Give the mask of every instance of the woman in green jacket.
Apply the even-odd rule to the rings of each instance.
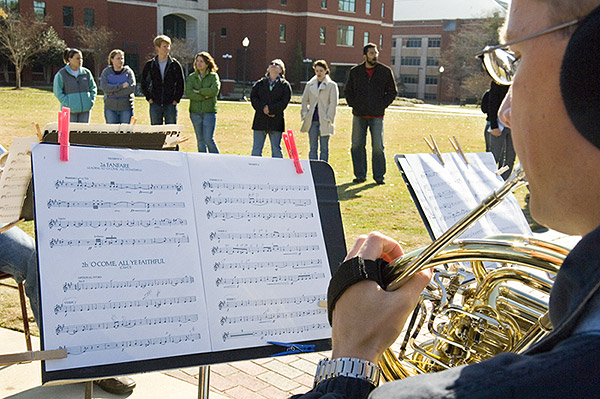
[[[93,106],[97,92],[97,87],[91,72],[82,66],[83,62],[83,57],[80,50],[71,48],[67,48],[63,53],[63,59],[66,65],[58,71],[54,78],[53,87],[53,93],[60,102],[61,106],[70,108],[70,122],[89,123],[90,111]]]
[[[186,95],[190,100],[190,116],[195,132],[197,138],[198,152],[205,152],[207,148],[210,153],[219,153],[217,146],[214,140],[214,134],[216,123],[217,99],[220,89],[220,80],[217,73],[218,68],[212,56],[207,52],[201,52],[195,55],[194,66],[195,72],[189,75],[186,82]]]

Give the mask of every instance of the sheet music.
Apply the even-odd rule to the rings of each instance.
[[[44,349],[67,347],[67,359],[45,362],[48,371],[265,345],[270,340],[289,342],[329,338],[331,333],[325,310],[317,306],[325,298],[330,272],[309,161],[303,161],[304,174],[298,175],[289,163],[279,159],[208,154],[79,147],[71,147],[69,162],[59,162],[57,145],[39,145],[34,148],[34,164],[37,234],[40,268]]]
[[[67,348],[68,355],[66,359],[45,362],[48,371],[202,352],[210,350],[210,342],[193,210],[192,190],[187,169],[187,159],[183,153],[165,152],[153,159],[137,150],[71,147],[68,163],[59,161],[57,145],[39,145],[34,148],[34,161],[37,237],[40,265],[44,349]]]
[[[299,175],[290,164],[277,159],[208,154],[204,156],[190,153],[189,161],[194,193],[198,228],[213,348],[217,350],[257,346],[271,340],[287,342],[329,338],[331,333],[324,308],[318,306],[319,301],[325,300],[330,273],[309,162],[302,160],[304,173]]]
[[[38,142],[37,137],[28,137],[22,138],[14,137],[3,171],[0,177],[0,224],[4,224],[13,222],[19,219],[29,183],[31,180],[31,162],[30,153],[32,145]]]
[[[491,153],[467,153],[468,166],[457,153],[443,153],[444,166],[434,154],[407,154],[399,160],[403,169],[413,188],[432,229],[434,236],[438,237],[480,203],[492,191],[501,186],[503,182],[502,178],[495,174],[496,164]],[[515,197],[511,194],[493,210],[464,233],[460,238],[480,238],[501,233],[532,234]]]

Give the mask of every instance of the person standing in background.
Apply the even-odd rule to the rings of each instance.
[[[53,92],[55,96],[60,102],[61,106],[70,108],[70,122],[89,123],[90,115],[90,111],[94,104],[97,92],[97,87],[93,77],[91,71],[83,66],[83,56],[80,50],[72,48],[66,48],[63,53],[63,59],[66,65],[56,73],[53,83]]]
[[[313,63],[313,68],[315,72],[315,76],[308,81],[306,85],[302,96],[301,121],[302,121],[301,132],[308,132],[310,149],[309,154],[309,159],[318,159],[327,162],[329,153],[329,141],[330,135],[334,134],[334,123],[339,95],[339,90],[337,84],[329,76],[330,71],[325,60],[318,60]],[[320,141],[320,156],[317,157],[318,153],[319,143]]]
[[[266,75],[257,81],[253,86],[251,92],[251,102],[255,112],[252,126],[253,132],[253,146],[251,155],[256,156],[262,156],[262,152],[266,136],[270,138],[272,158],[282,158],[281,144],[282,134],[285,129],[284,112],[291,98],[291,87],[289,83],[285,78],[285,65],[281,59],[274,59],[269,64]]]
[[[353,183],[361,183],[366,181],[367,168],[366,147],[367,128],[370,128],[372,143],[372,161],[373,177],[377,184],[385,184],[384,177],[386,170],[383,137],[383,121],[385,110],[393,101],[397,94],[397,90],[392,70],[387,66],[378,62],[377,58],[379,53],[375,44],[369,43],[363,47],[363,56],[364,62],[352,68],[345,86],[345,98],[353,113],[352,138],[351,151],[354,175]]]
[[[186,95],[190,100],[190,116],[195,132],[197,140],[198,152],[203,152],[220,153],[214,139],[214,134],[216,123],[217,103],[217,99],[220,89],[220,80],[217,73],[218,68],[212,56],[207,52],[201,52],[195,55],[194,66],[195,72],[189,75],[186,82]]]
[[[124,65],[125,55],[122,50],[116,49],[110,52],[108,59],[108,66],[102,71],[100,81],[100,86],[104,94],[104,111],[105,119],[107,124],[126,124],[130,123],[133,116],[134,99],[134,95],[136,84],[135,75],[132,69],[128,66]]]
[[[168,124],[177,124],[177,105],[180,101],[184,93],[184,79],[182,65],[168,54],[170,53],[171,39],[167,36],[161,35],[154,38],[154,44],[157,55],[145,63],[142,73],[142,84],[141,88],[144,95],[149,103],[151,124],[153,125]]]
[[[505,181],[509,177],[512,171],[516,155],[514,150],[510,128],[502,124],[498,118],[498,111],[508,91],[508,86],[498,84],[492,80],[488,98],[487,119],[490,123],[489,131],[490,133],[490,149],[498,165],[498,170],[508,165],[508,170],[501,175]]]

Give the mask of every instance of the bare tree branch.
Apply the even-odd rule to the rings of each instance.
[[[106,65],[108,55],[111,49],[112,51],[111,43],[115,35],[114,33],[105,26],[102,26],[90,28],[85,26],[79,26],[75,29],[75,33],[80,46],[80,50],[85,54],[91,56],[94,61],[94,76],[98,78],[102,67]]]

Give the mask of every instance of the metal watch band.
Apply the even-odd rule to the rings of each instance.
[[[340,358],[330,359],[326,358],[320,360],[318,364],[314,382],[314,388],[323,381],[332,378],[340,376],[363,379],[375,386],[379,385],[380,376],[381,374],[379,366],[371,362],[362,359],[344,357]]]

